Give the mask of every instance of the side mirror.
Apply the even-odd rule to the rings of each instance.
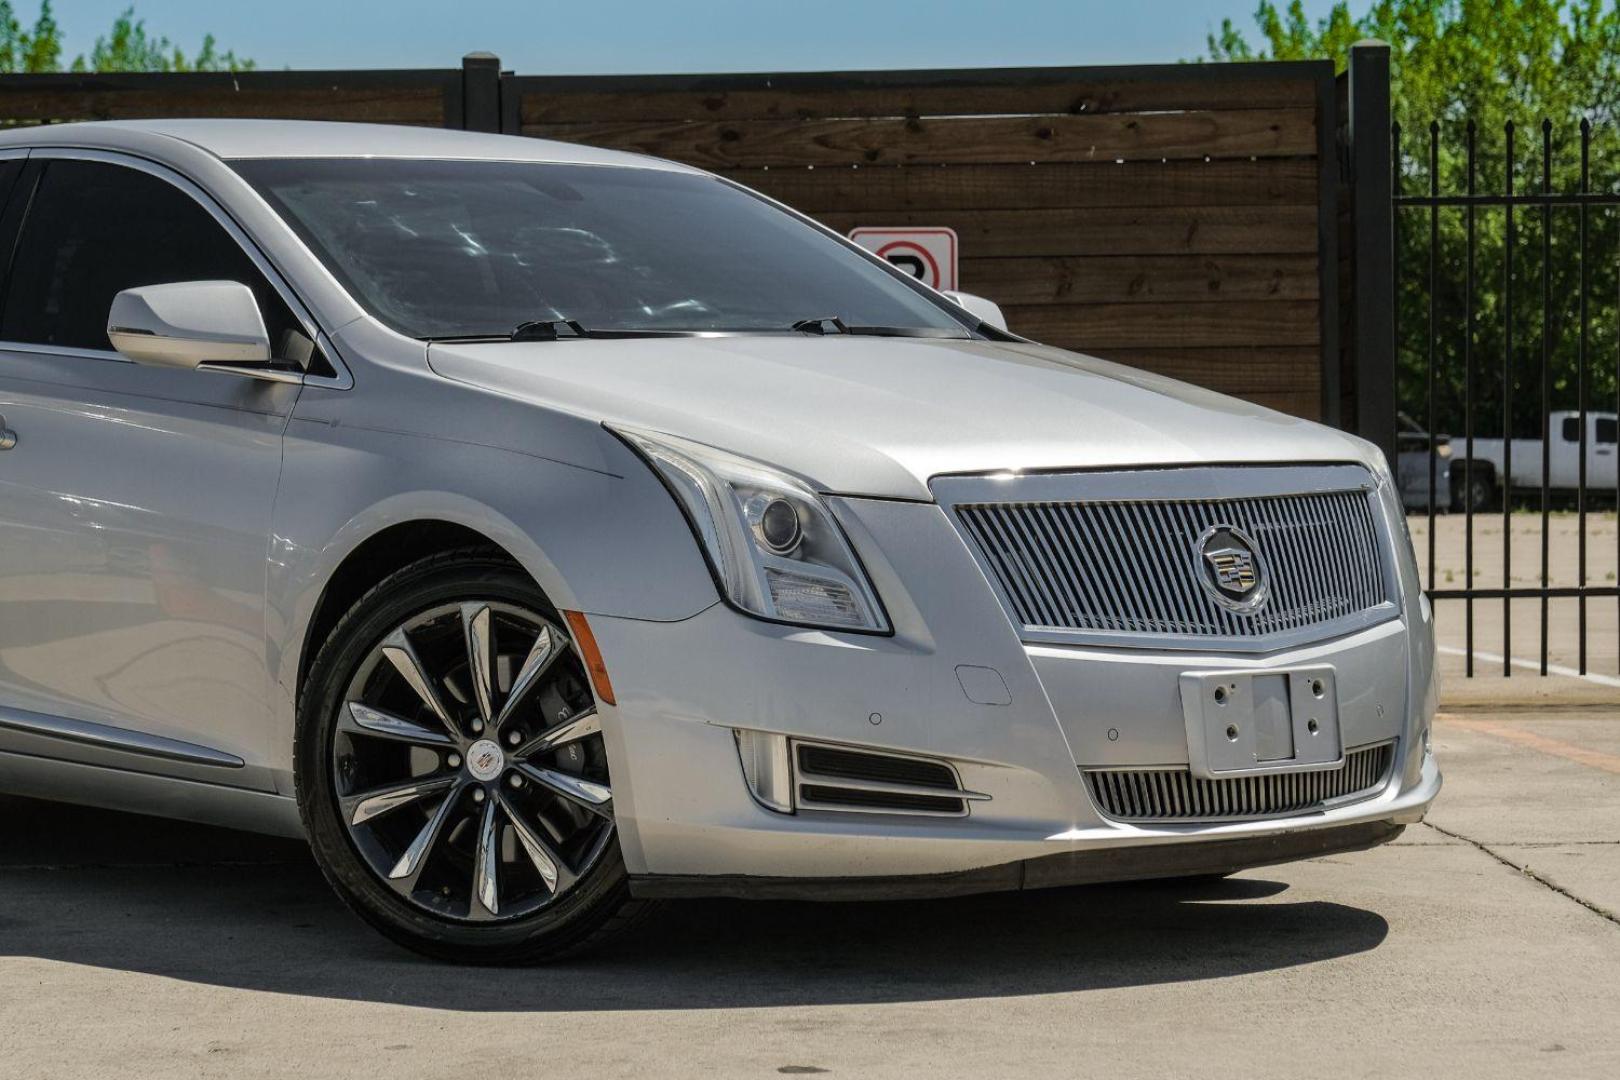
[[[258,304],[249,286],[230,281],[192,281],[138,287],[118,292],[111,305],[107,327],[108,339],[120,354],[137,363],[191,369],[221,364],[263,364],[271,360],[271,346]]]
[[[1006,331],[1007,327],[1005,317],[997,304],[980,296],[958,291],[944,291],[945,296],[979,320],[999,330]]]

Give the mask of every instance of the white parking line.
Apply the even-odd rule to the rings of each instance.
[[[1549,674],[1575,678],[1605,686],[1620,688],[1620,678],[1606,675],[1589,673],[1581,674],[1577,669],[1555,664],[1549,664],[1547,670]],[[1503,663],[1504,659],[1501,655],[1475,649],[1473,654],[1476,660],[1497,664]],[[1540,672],[1540,663],[1512,656],[1509,662],[1514,666]],[[1437,651],[1448,655],[1464,657],[1468,654],[1464,648],[1445,645],[1436,645]]]

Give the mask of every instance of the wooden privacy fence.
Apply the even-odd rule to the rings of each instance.
[[[253,116],[442,125],[575,141],[671,158],[735,178],[846,232],[856,226],[949,226],[960,236],[960,286],[1001,303],[1014,330],[1040,340],[1181,378],[1304,416],[1357,425],[1339,406],[1355,396],[1357,356],[1340,354],[1341,329],[1356,323],[1341,311],[1355,295],[1338,277],[1357,265],[1339,249],[1355,240],[1349,95],[1338,92],[1330,62],[1125,67],[668,76],[519,76],[503,72],[494,56],[473,54],[456,70],[155,75],[41,75],[0,77],[0,124],[159,116]]]

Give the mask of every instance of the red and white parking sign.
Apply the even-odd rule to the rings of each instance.
[[[943,227],[860,227],[851,231],[848,238],[937,290],[953,290],[957,289],[957,236],[953,229]]]

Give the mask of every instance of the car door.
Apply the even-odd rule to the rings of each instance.
[[[162,167],[102,153],[34,152],[7,205],[0,236],[11,255],[0,319],[0,444],[0,519],[0,750],[17,748],[92,761],[107,743],[178,740],[254,762],[268,760],[269,670],[266,653],[265,588],[270,519],[279,476],[282,436],[299,386],[128,362],[111,349],[105,330],[110,301],[120,289],[169,281],[235,279],[254,288],[274,343],[307,359],[311,330],[261,268],[265,265],[223,213],[196,188]],[[265,788],[272,782],[262,768],[250,768],[231,781]],[[54,718],[65,719],[69,739],[39,738]],[[151,759],[153,771],[176,771],[161,754]]]
[[[1588,445],[1588,483],[1592,488],[1613,489],[1617,482],[1617,451],[1620,447],[1620,423],[1614,415],[1594,414],[1591,440]]]

